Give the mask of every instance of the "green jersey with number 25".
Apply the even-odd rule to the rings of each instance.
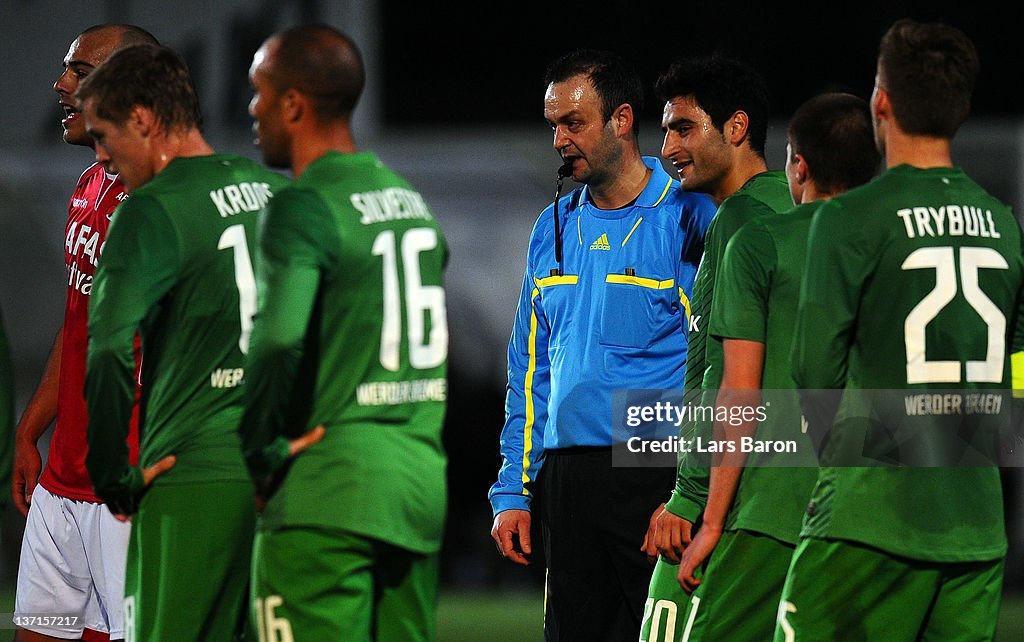
[[[1011,345],[1024,276],[1020,227],[1010,210],[956,168],[920,169],[901,164],[871,183],[828,201],[813,216],[794,350],[794,378],[803,389],[847,388],[823,456],[823,467],[807,511],[802,535],[862,542],[897,555],[931,561],[981,561],[997,559],[1006,552],[1000,479],[996,466],[890,466],[852,467],[830,459],[855,447],[859,452],[897,453],[902,460],[923,458],[922,449],[948,447],[989,422],[999,403],[970,404],[971,391],[985,395],[1010,388],[1010,354],[1020,349]],[[881,391],[874,400],[900,398],[864,414],[864,390]],[[916,439],[900,443],[901,430],[916,429]],[[951,390],[960,395],[931,394]]]

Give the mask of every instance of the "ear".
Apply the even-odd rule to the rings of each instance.
[[[143,138],[150,136],[157,127],[158,123],[157,119],[154,113],[151,109],[138,105],[134,105],[130,111],[126,122],[126,126],[132,128]]]
[[[798,184],[803,184],[809,180],[810,176],[809,168],[805,158],[799,153],[794,153],[791,162],[794,172],[794,177]]]
[[[888,94],[886,89],[876,84],[871,99],[871,112],[874,121],[889,120],[892,118],[892,109]]]
[[[745,111],[740,110],[733,113],[723,125],[723,137],[728,144],[738,147],[746,139],[749,127],[749,118]]]
[[[631,133],[633,128],[635,115],[630,104],[624,103],[617,108],[613,113],[610,120],[611,120],[617,136],[627,135]]]
[[[310,108],[307,97],[294,89],[290,88],[280,97],[283,118],[285,123],[289,124],[293,124],[301,120],[305,114],[306,110]]]

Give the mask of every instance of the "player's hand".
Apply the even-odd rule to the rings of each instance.
[[[176,465],[176,457],[173,455],[167,455],[159,460],[151,466],[141,469],[142,477],[145,487],[148,488],[156,478],[164,474]],[[123,513],[115,512],[112,509],[111,513],[117,521],[126,522],[131,522],[131,515]]]
[[[177,458],[173,455],[167,455],[151,466],[142,469],[143,481],[146,487],[150,486],[154,479],[162,475],[175,466]]]
[[[722,532],[722,528],[703,523],[690,544],[684,551],[681,559],[677,578],[684,591],[688,594],[692,593],[701,583],[701,579],[695,577],[696,570],[700,568],[706,559],[710,556],[720,539]]]
[[[665,509],[665,502],[662,502],[654,511],[649,521],[649,526],[643,540],[641,549],[647,556],[650,563],[655,563],[658,556],[658,551],[655,544],[657,529],[657,521],[660,515]]]
[[[325,425],[318,425],[303,435],[289,442],[289,457],[294,457],[320,441],[321,441],[325,433]]]
[[[42,461],[37,445],[33,442],[29,442],[18,439],[15,444],[15,454],[12,481],[12,498],[15,505],[23,516],[27,516],[32,496],[38,481],[42,466]]]
[[[531,512],[524,510],[507,510],[498,513],[495,517],[491,533],[499,552],[505,557],[516,563],[528,566],[529,562],[525,556],[532,553],[530,537],[531,519]],[[520,550],[514,547],[513,536],[518,536]]]
[[[684,551],[691,543],[692,522],[675,515],[667,510],[662,510],[657,519],[655,538],[655,547],[660,554],[673,563],[678,563]]]
[[[325,425],[320,424],[301,436],[288,442],[288,457],[293,458],[322,440],[326,431]],[[254,498],[255,509],[258,514],[262,514],[265,508],[269,489],[269,480],[264,483],[255,485]]]

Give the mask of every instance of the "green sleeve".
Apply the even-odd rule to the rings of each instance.
[[[259,231],[259,248],[256,259],[259,299],[245,371],[245,410],[240,428],[243,451],[251,476],[259,484],[284,463],[288,456],[286,436],[296,429],[287,425],[299,363],[303,357],[307,334],[321,282],[334,262],[331,249],[339,246],[331,214],[320,197],[308,190],[289,188],[275,197],[261,215]]]
[[[725,263],[724,257],[728,246],[737,233],[751,221],[764,215],[775,214],[774,210],[763,202],[747,195],[740,194],[732,197],[723,202],[712,223],[714,230],[709,229],[705,252],[711,254],[715,262],[714,271],[715,283],[712,292],[712,297],[717,296],[717,283],[721,276],[722,267]]]
[[[843,387],[847,378],[848,354],[865,278],[873,270],[859,224],[847,221],[841,203],[830,201],[823,204],[813,216],[808,237],[808,249],[797,317],[792,358],[794,379],[799,387],[805,389],[831,389]]]
[[[809,231],[807,255],[795,327],[791,359],[794,380],[800,392],[802,409],[809,425],[808,433],[819,448],[830,429],[841,397],[828,391],[841,389],[846,385],[849,354],[864,283],[874,269],[871,249],[863,234],[863,226],[854,221],[850,221],[841,204],[833,200],[824,203],[814,214]]]
[[[758,221],[751,221],[742,227],[733,237],[727,245],[713,301],[710,331],[711,335],[719,339],[739,339],[765,343],[767,334],[768,302],[772,278],[777,260],[776,250],[770,232]]]
[[[702,513],[707,500],[706,490],[702,499],[694,499],[693,488],[686,483],[692,479],[686,475],[695,468],[685,468],[681,465],[677,472],[676,487],[673,491],[670,499],[666,504],[666,510],[692,523],[696,523]],[[709,481],[703,485],[709,486]]]
[[[8,342],[3,323],[2,314],[0,314],[0,485],[0,489],[7,490],[10,486],[13,464],[15,419],[14,404],[14,377]],[[6,492],[0,492],[0,509],[4,506],[10,494]]]
[[[704,368],[702,388],[711,388],[711,404],[715,403],[714,394],[721,376],[722,342],[708,331],[714,326],[714,300],[717,296],[724,255],[730,239],[749,221],[757,217],[774,211],[764,202],[745,194],[737,194],[723,201],[710,226],[705,243],[705,253],[696,277],[697,282],[704,280],[709,291],[702,296],[707,299],[702,309],[708,316],[703,361],[699,366]],[[676,486],[665,509],[691,522],[695,522],[706,505],[710,480],[709,461],[707,454],[681,451],[677,470]],[[712,424],[698,423],[688,434],[680,434],[683,439],[693,439],[698,436],[706,441],[711,438]],[[695,389],[686,389],[686,398],[693,403],[708,403],[703,394]],[[700,271],[710,270],[703,280]],[[692,382],[692,375],[688,373],[686,379]]]
[[[144,490],[140,468],[130,466],[127,440],[135,394],[135,363],[133,340],[143,320],[175,283],[180,268],[179,243],[175,229],[161,205],[151,197],[136,195],[121,205],[114,216],[95,278],[89,306],[89,342],[87,354],[85,393],[89,418],[86,465],[96,493],[117,513],[132,514]]]

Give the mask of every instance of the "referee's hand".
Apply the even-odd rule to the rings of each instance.
[[[531,520],[531,512],[524,510],[514,510],[501,511],[495,517],[491,533],[499,552],[505,557],[518,564],[525,565],[530,564],[526,556],[532,553],[530,536]],[[514,540],[518,538],[518,546]]]

